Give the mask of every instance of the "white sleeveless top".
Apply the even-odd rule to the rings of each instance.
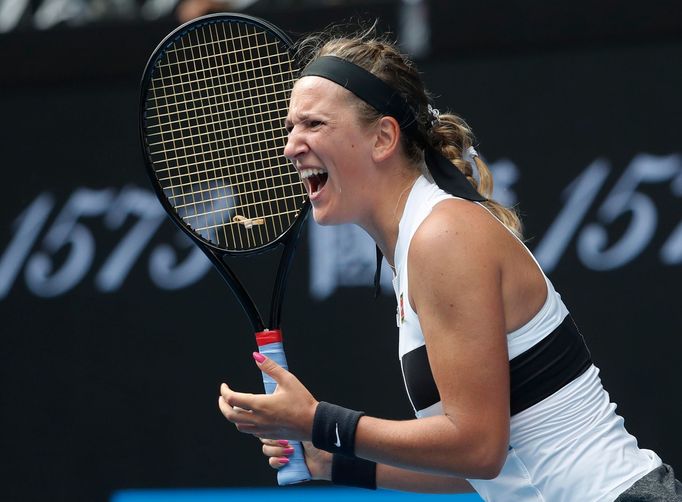
[[[636,439],[625,430],[622,418],[615,413],[616,405],[611,403],[598,375],[599,370],[592,364],[582,375],[542,401],[511,417],[510,426],[510,444],[506,461],[500,474],[493,480],[468,480],[485,501],[607,502],[613,500],[645,474],[661,465],[661,460],[654,452],[638,448]],[[409,302],[407,257],[411,239],[419,226],[437,203],[454,197],[421,175],[411,190],[399,226],[399,233],[395,251],[396,274],[393,283],[398,302],[397,319],[399,330],[399,355],[402,366],[404,356],[422,347],[425,343],[417,314],[413,311]],[[527,324],[507,335],[509,358],[514,358],[536,344],[560,325],[569,312],[547,277],[543,274],[547,287],[547,298],[541,309]],[[417,418],[442,414],[442,405],[439,401],[423,409],[414,409]]]

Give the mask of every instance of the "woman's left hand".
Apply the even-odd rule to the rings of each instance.
[[[220,388],[219,407],[224,416],[235,425],[240,432],[252,434],[261,438],[286,438],[290,440],[311,441],[313,419],[318,402],[297,378],[270,359],[258,353],[253,354],[259,369],[271,377],[278,384],[275,392],[269,395],[240,393],[231,389],[224,382]]]

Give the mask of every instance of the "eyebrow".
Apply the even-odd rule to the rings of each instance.
[[[300,114],[296,114],[299,121],[303,121],[308,119],[311,115],[308,113],[304,113]],[[293,125],[293,121],[287,116],[285,120],[285,126]]]

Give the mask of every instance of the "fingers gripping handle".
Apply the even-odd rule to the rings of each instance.
[[[289,463],[278,470],[277,476],[279,485],[285,485],[303,482],[311,479],[311,476],[305,463],[303,450],[300,442],[296,441],[290,441],[290,446],[294,448],[294,452],[289,458]],[[283,347],[281,342],[275,342],[259,346],[259,352],[273,360],[285,369],[288,369],[284,352]],[[277,384],[272,378],[263,373],[263,380],[266,393],[270,394],[274,392]]]
[[[277,476],[279,485],[285,485],[303,482],[311,479],[310,473],[305,463],[303,449],[301,443],[297,441],[289,441],[290,446],[294,448],[294,452],[289,458],[289,463],[278,470]],[[268,357],[284,368],[288,369],[281,339],[281,333],[277,330],[261,332],[256,335],[258,340],[259,352]],[[262,373],[266,393],[269,394],[273,393],[277,384],[273,379],[264,373]]]

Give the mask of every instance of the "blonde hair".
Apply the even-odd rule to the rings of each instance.
[[[451,161],[453,165],[463,173],[474,187],[487,200],[481,203],[487,208],[507,227],[521,238],[522,225],[516,210],[508,208],[491,199],[493,188],[493,178],[489,168],[480,157],[474,156],[473,161],[478,172],[478,181],[475,176],[472,164],[464,155],[474,143],[475,138],[471,129],[462,118],[452,113],[443,113],[436,117],[429,110],[430,96],[413,62],[399,51],[395,44],[386,37],[377,35],[375,24],[349,35],[346,27],[334,27],[307,37],[297,43],[298,57],[302,67],[322,56],[333,55],[351,62],[370,72],[399,92],[413,112],[417,123],[417,134],[402,134],[402,147],[407,157],[416,165],[421,165],[424,159],[424,148],[431,146]],[[382,116],[378,111],[360,99],[353,96],[353,102],[358,110],[361,120],[371,124]]]

